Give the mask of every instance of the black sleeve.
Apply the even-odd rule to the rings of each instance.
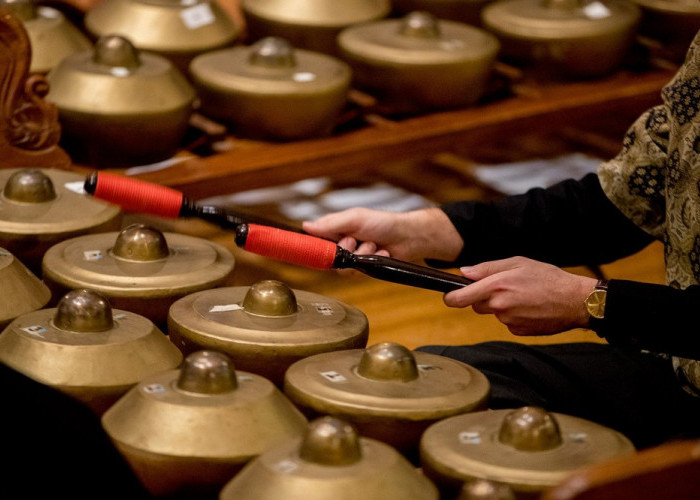
[[[681,290],[664,285],[612,279],[609,283],[606,304],[605,317],[601,320],[591,319],[591,328],[610,343],[621,346],[700,360],[700,334],[697,330],[695,314],[700,303],[700,286],[693,285]]]
[[[491,203],[468,201],[447,204],[441,207],[459,232],[465,243],[463,251],[454,263],[430,261],[429,264],[439,267],[467,265],[515,256],[523,256],[565,267],[571,266],[604,264],[635,253],[651,243],[654,239],[624,216],[606,196],[601,187],[597,175],[592,173],[579,180],[566,180],[548,188],[534,188],[521,195],[508,196]]]
[[[653,241],[652,237],[632,223],[606,197],[595,174],[589,174],[579,181],[568,180],[546,189],[535,188],[522,195],[506,197],[493,203],[463,202],[445,205],[443,209],[463,237],[466,246],[455,264],[468,264],[520,255],[562,266],[606,263],[637,252]],[[609,284],[604,320],[591,319],[591,328],[611,344],[700,360],[700,337],[690,325],[695,325],[695,312],[700,303],[700,286],[696,285],[680,290],[664,285],[612,279]]]

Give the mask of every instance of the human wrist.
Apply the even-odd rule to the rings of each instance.
[[[461,237],[445,213],[439,208],[429,208],[404,213],[408,222],[405,226],[410,234],[403,235],[407,240],[412,242],[414,253],[424,259],[432,259],[450,262],[455,260],[459,255],[464,244]]]

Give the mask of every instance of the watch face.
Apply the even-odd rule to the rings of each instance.
[[[588,312],[591,316],[598,319],[604,318],[606,297],[607,292],[604,290],[595,290],[587,297],[586,304]]]

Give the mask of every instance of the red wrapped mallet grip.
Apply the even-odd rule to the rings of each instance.
[[[129,178],[125,176],[105,172],[97,174],[93,195],[97,198],[119,205],[127,212],[145,213],[170,218],[177,218],[180,214],[184,197],[182,193],[171,188],[140,180]]]
[[[332,270],[337,249],[337,245],[333,242],[316,237],[275,228],[253,224],[248,224],[248,233],[242,248],[253,253],[290,263],[320,270]]]

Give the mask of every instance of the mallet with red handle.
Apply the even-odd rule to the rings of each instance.
[[[284,226],[265,220],[211,206],[200,205],[185,197],[181,192],[165,186],[106,172],[93,172],[85,179],[84,190],[97,198],[119,205],[126,211],[144,213],[170,218],[197,217],[235,231],[235,242],[238,247],[256,254],[293,264],[320,270],[343,269],[354,269],[376,278],[387,281],[446,293],[473,283],[473,281],[461,276],[389,257],[374,255],[357,255],[331,241],[304,233],[300,230]]]

